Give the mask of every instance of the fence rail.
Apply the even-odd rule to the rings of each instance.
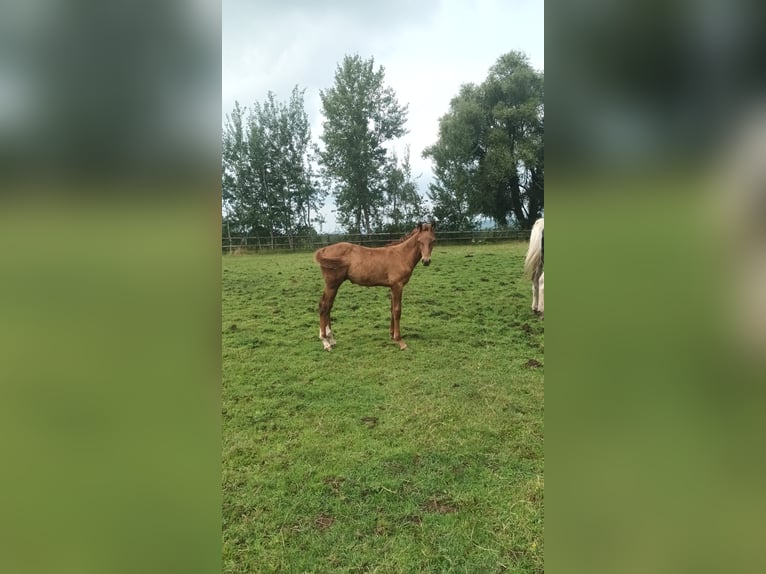
[[[394,233],[354,234],[320,234],[285,237],[253,236],[230,238],[223,238],[221,251],[225,254],[237,254],[280,251],[311,251],[341,241],[346,241],[370,247],[383,246],[402,238],[404,234]],[[528,241],[531,230],[498,229],[472,231],[437,231],[437,244],[441,245],[481,243],[490,243],[508,241]]]

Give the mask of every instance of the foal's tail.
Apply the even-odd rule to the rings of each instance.
[[[335,257],[331,257],[326,254],[326,248],[321,248],[314,252],[313,258],[315,262],[319,264],[323,268],[332,269],[336,269],[342,264],[342,259]]]
[[[543,266],[543,249],[544,227],[544,218],[540,218],[534,224],[531,232],[530,241],[524,264],[524,271],[527,276],[531,278],[536,270]]]
[[[325,248],[321,248],[321,249],[316,250],[313,255],[313,258],[315,262],[321,266],[325,263],[326,259],[324,255]]]

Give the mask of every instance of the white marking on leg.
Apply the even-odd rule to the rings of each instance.
[[[331,329],[328,328],[326,332],[327,334],[327,339],[330,345],[333,346],[337,344],[332,332]]]
[[[319,337],[322,343],[325,350],[330,351],[332,350],[332,345],[328,339],[327,337],[323,337],[322,335],[321,328],[320,330]],[[328,330],[328,335],[329,333],[329,328]]]

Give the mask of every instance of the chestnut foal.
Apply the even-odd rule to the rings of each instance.
[[[435,224],[420,224],[402,240],[384,247],[370,248],[346,242],[336,243],[320,249],[314,253],[314,259],[320,266],[325,283],[325,288],[319,304],[320,324],[319,337],[323,344],[325,350],[330,351],[336,343],[331,330],[330,315],[337,292],[341,284],[347,279],[355,284],[368,287],[375,286],[389,287],[391,291],[390,335],[403,351],[407,346],[402,339],[400,332],[400,324],[402,292],[418,262],[422,260],[424,266],[429,266],[435,237]]]

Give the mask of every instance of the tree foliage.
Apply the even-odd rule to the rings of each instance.
[[[532,69],[524,55],[518,52],[511,52],[500,57],[481,85],[465,84],[451,101],[449,111],[440,118],[438,141],[423,152],[423,157],[430,157],[434,163],[435,181],[429,185],[429,196],[434,206],[434,216],[439,219],[442,228],[465,228],[478,216],[491,217],[499,226],[514,222],[529,229],[544,209],[544,75]]]
[[[416,184],[412,178],[410,160],[410,150],[407,146],[400,164],[396,153],[391,153],[390,162],[386,167],[384,192],[385,206],[383,212],[385,222],[383,229],[388,232],[403,232],[412,229],[417,223],[425,218],[426,214],[422,199],[417,190]]]
[[[311,134],[307,115],[304,109],[303,92],[296,85],[288,102],[278,102],[271,91],[263,103],[256,102],[249,112],[237,103],[227,118],[222,141],[222,184],[226,221],[241,234],[263,234],[292,237],[311,229],[324,196],[323,192],[314,180],[310,166]]]
[[[412,176],[409,146],[399,158],[392,144],[406,133],[407,105],[400,105],[392,88],[385,85],[385,68],[357,55],[346,56],[336,68],[333,87],[320,93],[323,116],[322,146],[313,145],[302,92],[296,85],[288,102],[278,102],[272,92],[248,109],[236,102],[225,122],[222,144],[222,176],[225,230],[236,235],[287,237],[314,232],[314,225],[324,223],[319,210],[329,190],[333,193],[338,224],[350,232],[405,231],[418,221],[433,216],[444,230],[475,228],[478,217],[492,218],[496,224],[530,228],[544,209],[544,73],[533,70],[522,53],[511,52],[500,57],[480,85],[464,84],[450,103],[449,109],[439,120],[438,140],[422,153],[433,161],[434,180],[428,186],[432,213],[427,213]]]
[[[388,142],[405,134],[407,106],[398,104],[394,90],[384,84],[384,67],[375,68],[373,57],[367,60],[356,55],[346,56],[336,70],[334,84],[330,89],[320,92],[324,116],[322,140],[324,146],[319,151],[319,161],[327,184],[334,192],[338,222],[351,232],[371,232],[382,225],[387,189],[396,184],[392,182],[396,169],[384,146]]]

